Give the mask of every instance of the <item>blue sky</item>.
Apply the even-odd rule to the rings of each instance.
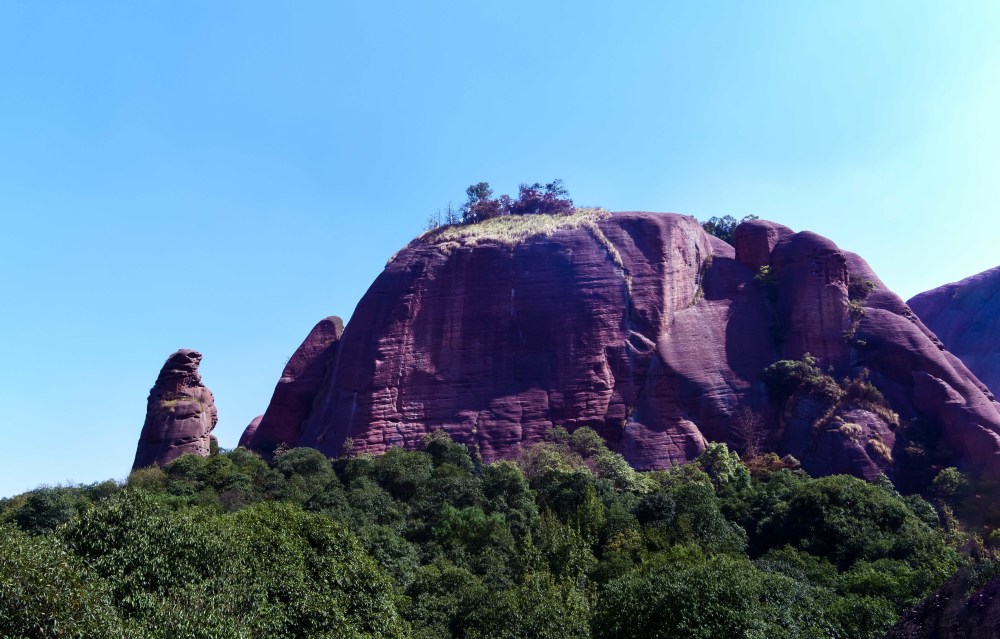
[[[466,185],[486,179],[500,192],[515,191],[518,183],[562,178],[579,205],[686,213],[698,217],[752,214],[823,234],[867,258],[888,286],[904,297],[1000,264],[1000,226],[995,222],[1000,197],[1000,4],[993,2],[376,2],[354,3],[57,2],[0,3],[0,300],[0,340],[5,364],[0,370],[0,497],[41,485],[125,477],[131,464],[150,386],[165,358],[180,346],[203,351],[202,377],[217,397],[220,443],[232,447],[251,418],[263,411],[286,359],[317,320],[334,313],[346,318],[390,256],[420,231],[428,214],[451,200],[459,204]]]

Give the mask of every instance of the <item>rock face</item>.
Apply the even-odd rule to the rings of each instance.
[[[200,353],[187,349],[181,349],[171,355],[163,366],[148,397],[146,417],[138,444],[133,470],[155,464],[163,466],[184,453],[192,453],[204,456],[209,455],[214,437],[210,434],[218,420],[217,411],[211,391],[203,385],[198,368],[202,357]]]
[[[362,299],[333,354],[322,355],[327,373],[297,400],[311,410],[274,431],[335,456],[348,439],[356,452],[381,452],[393,446],[416,447],[424,434],[440,428],[477,449],[486,461],[515,454],[523,444],[539,441],[552,425],[593,427],[637,468],[660,468],[692,459],[711,441],[725,441],[741,450],[750,439],[745,423],[755,424],[764,449],[795,455],[812,473],[848,472],[871,479],[883,471],[896,477],[923,463],[911,431],[942,439],[966,464],[1000,473],[1000,409],[965,366],[945,350],[899,298],[886,289],[863,260],[817,235],[762,221],[746,222],[736,229],[735,248],[705,233],[695,219],[681,215],[629,212],[569,218],[537,231],[492,233],[488,223],[423,235],[396,255]],[[803,395],[776,399],[762,381],[761,372],[776,360],[801,358],[809,353],[817,369],[837,380],[853,378],[856,391],[825,403]],[[875,288],[865,299],[851,299],[852,283],[869,280]],[[263,444],[264,421],[250,445],[265,453],[275,437]],[[866,390],[865,375],[884,396]]]
[[[239,445],[258,451],[268,458],[281,443],[292,447],[300,440],[302,424],[309,418],[313,408],[313,402],[337,356],[337,346],[343,332],[343,323],[339,317],[331,316],[318,322],[286,364],[266,412],[249,425],[240,440]]]
[[[885,639],[951,639],[960,637],[964,639],[1000,639],[1000,578],[994,578],[969,596],[966,581],[959,575],[934,592],[930,597],[905,614],[887,635]]]
[[[258,415],[249,423],[242,434],[238,444],[239,447],[249,448],[255,434],[263,418],[263,415]]]
[[[977,377],[995,394],[1000,393],[1000,266],[957,282],[922,293],[909,300],[908,304],[917,315],[940,339],[948,350],[960,358]]]

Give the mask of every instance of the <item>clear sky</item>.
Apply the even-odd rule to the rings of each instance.
[[[21,2],[0,2],[0,349],[0,497],[41,485],[125,477],[131,464],[150,386],[167,355],[182,346],[203,351],[202,376],[217,398],[220,444],[233,447],[246,423],[264,410],[285,361],[315,322],[332,313],[346,318],[390,256],[421,230],[427,215],[450,200],[461,203],[466,185],[486,179],[500,192],[515,191],[518,183],[562,178],[578,205],[685,213],[699,217],[751,214],[822,234],[866,257],[888,286],[904,297],[1000,264],[1000,37],[1000,2],[537,2]]]

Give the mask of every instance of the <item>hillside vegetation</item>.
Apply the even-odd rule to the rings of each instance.
[[[441,432],[426,436],[420,451],[391,450],[382,456],[328,459],[313,449],[282,450],[270,465],[242,448],[205,458],[185,454],[163,469],[152,467],[134,472],[123,487],[112,481],[90,486],[43,488],[1,502],[0,514],[0,635],[19,637],[169,637],[216,638],[263,637],[623,639],[652,637],[811,638],[880,638],[900,614],[968,562],[953,546],[963,542],[941,529],[935,508],[919,497],[901,497],[888,482],[871,484],[846,476],[812,478],[770,457],[756,460],[751,470],[723,445],[712,444],[697,461],[665,471],[635,472],[589,428],[569,433],[557,427],[547,441],[524,450],[517,460],[484,465]]]

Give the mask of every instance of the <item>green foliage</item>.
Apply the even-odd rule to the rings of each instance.
[[[427,435],[422,439],[420,449],[429,454],[434,466],[438,467],[444,464],[450,464],[466,472],[473,472],[475,465],[467,447],[453,441],[444,430],[437,430]]]
[[[87,568],[84,563],[55,537],[33,537],[10,526],[0,524],[0,636],[46,639],[58,638],[100,639],[124,636],[122,625],[110,595],[108,584]]]
[[[778,401],[785,401],[798,393],[808,395],[832,405],[841,399],[843,392],[835,380],[820,369],[817,360],[808,353],[800,360],[781,360],[767,367],[762,373],[762,377],[772,398]]]
[[[312,637],[316,636],[401,637],[403,625],[395,609],[392,582],[344,527],[327,518],[308,514],[292,504],[263,504],[222,516],[197,508],[172,511],[140,490],[128,490],[89,512],[64,531],[65,542],[109,583],[123,617],[150,637],[169,637],[190,632],[192,636],[242,636],[243,629],[271,637]]]
[[[761,515],[751,537],[751,551],[755,553],[788,545],[830,561],[842,571],[848,570],[859,561],[876,562],[883,560],[899,561],[911,567],[921,569],[919,590],[943,579],[958,568],[959,556],[947,547],[941,534],[920,518],[899,495],[858,479],[846,476],[831,476],[804,482],[778,500],[768,509],[766,496],[756,505]]]
[[[594,639],[651,639],[655,637],[726,638],[819,637],[826,636],[822,617],[815,616],[810,588],[795,588],[795,583],[787,578],[758,570],[745,558],[723,555],[705,555],[695,547],[678,547],[639,569],[609,583],[601,593],[592,623]]]
[[[729,487],[738,490],[748,488],[750,481],[750,475],[747,469],[741,462],[737,453],[729,451],[725,443],[710,443],[696,461],[710,477],[717,491],[721,491]]]
[[[721,218],[717,217],[713,217],[702,224],[703,229],[708,233],[715,236],[732,245],[735,241],[735,230],[738,225],[746,221],[759,219],[758,216],[750,214],[738,220],[734,216],[726,215]]]
[[[977,547],[979,575],[992,574],[988,535],[961,534],[952,512],[968,512],[991,485],[953,470],[939,472],[933,506],[916,496],[901,497],[888,482],[869,484],[847,477],[811,478],[778,459],[757,458],[754,475],[724,444],[712,444],[693,462],[662,471],[636,472],[590,428],[552,429],[544,442],[525,448],[517,460],[483,464],[441,430],[426,436],[417,451],[392,450],[381,456],[346,456],[331,460],[311,449],[281,450],[270,464],[240,448],[206,458],[182,456],[164,468],[134,471],[123,490],[114,483],[38,490],[0,502],[0,620],[0,635],[36,637],[318,637],[443,639],[613,637],[880,637],[904,609],[941,583],[963,563],[948,543]],[[807,358],[782,372],[801,393],[823,373]],[[878,399],[860,383],[841,392],[874,401]],[[938,525],[938,513],[949,526],[948,534]]]
[[[969,482],[967,478],[954,467],[949,467],[938,472],[933,481],[931,487],[931,493],[934,497],[951,506],[957,506],[966,495],[969,487]]]
[[[60,525],[69,521],[80,512],[87,508],[90,502],[81,490],[61,487],[53,488],[40,488],[27,494],[21,506],[14,513],[14,520],[22,530],[34,534],[51,533]]]
[[[848,299],[851,301],[864,302],[868,297],[878,286],[872,281],[852,273],[848,275]]]

